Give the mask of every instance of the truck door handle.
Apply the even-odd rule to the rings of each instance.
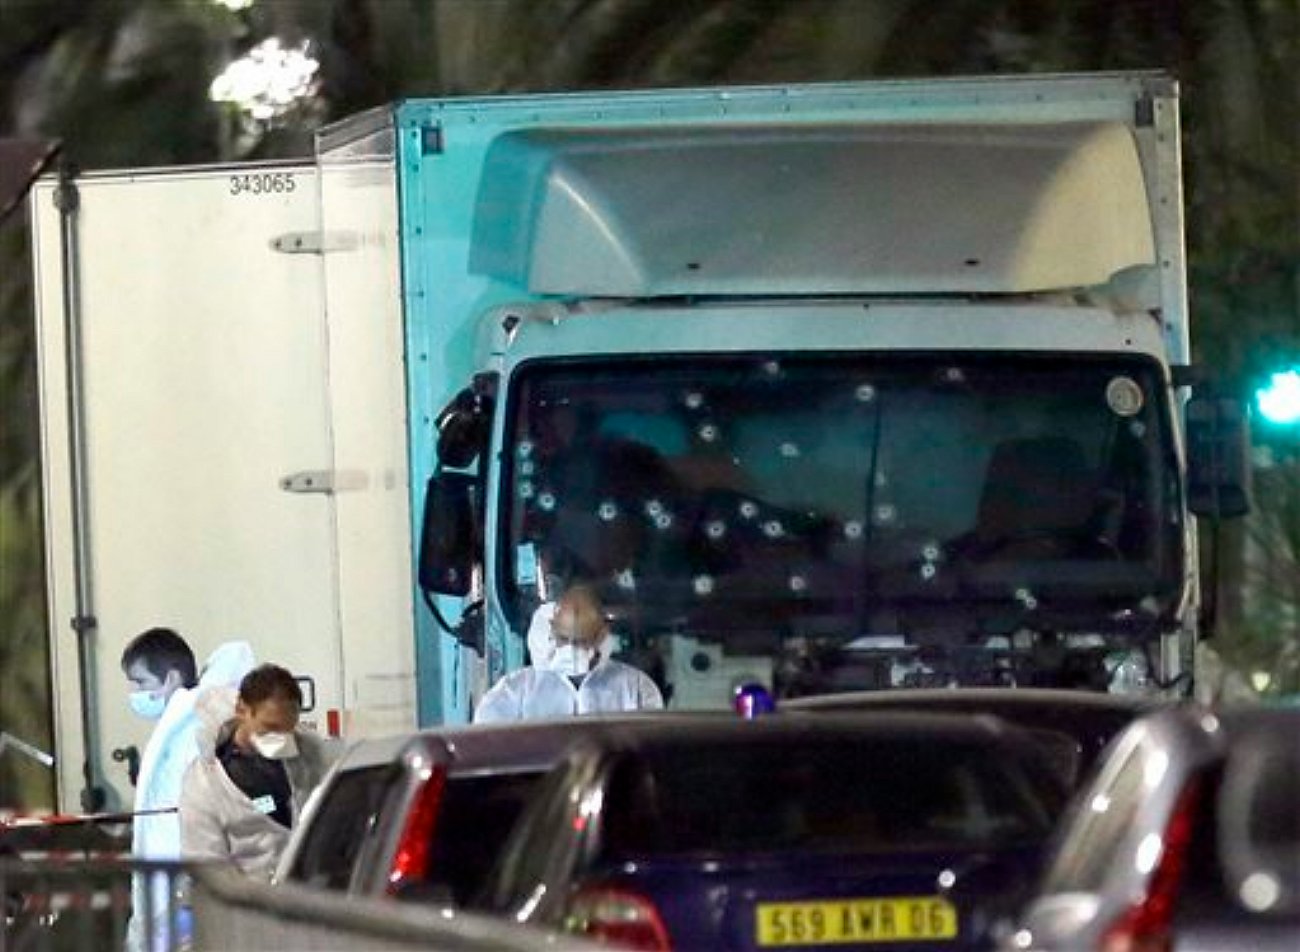
[[[288,474],[280,478],[279,487],[283,492],[305,494],[332,494],[343,491],[359,491],[369,488],[369,476],[362,470],[308,470]]]
[[[133,745],[112,749],[111,756],[115,762],[126,762],[130,782],[133,786],[137,785],[140,763],[140,753],[138,747]]]
[[[282,491],[293,493],[316,493],[329,494],[335,492],[335,485],[334,474],[327,470],[317,470],[300,472],[287,475],[281,478],[279,484]]]

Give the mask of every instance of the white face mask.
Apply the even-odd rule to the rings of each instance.
[[[136,690],[129,693],[129,701],[130,709],[138,716],[147,720],[157,720],[161,718],[168,702],[166,697],[147,690]]]
[[[295,738],[292,733],[267,732],[260,734],[252,734],[251,740],[258,753],[265,758],[273,760],[281,760],[291,758],[297,755],[298,751]]]
[[[549,669],[568,677],[572,677],[586,675],[590,670],[597,655],[593,649],[576,645],[571,643],[557,644],[553,653],[546,664]]]

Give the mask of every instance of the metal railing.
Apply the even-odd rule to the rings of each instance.
[[[127,949],[136,952],[271,949],[279,951],[357,949],[394,952],[417,949],[459,952],[534,952],[538,950],[589,950],[598,947],[578,938],[483,915],[393,899],[360,899],[292,884],[271,885],[249,878],[230,867],[114,858],[51,857],[0,860],[0,896],[4,897],[0,952],[92,952]],[[132,919],[132,882],[138,876],[145,880],[136,891],[146,906]]]
[[[166,952],[184,947],[188,933],[187,912],[183,905],[185,871],[181,864],[116,858],[84,858],[0,859],[0,893],[3,897],[3,918],[0,930],[0,952],[53,952],[59,950],[139,949],[143,952]],[[144,910],[128,940],[132,911],[132,884],[135,877],[143,878]]]
[[[451,952],[537,952],[541,950],[610,950],[568,934],[558,933],[478,914],[390,899],[343,898],[340,894],[291,884],[265,885],[224,867],[194,867],[192,893],[195,930],[194,950],[266,949],[285,951],[360,949],[378,952],[405,952],[409,950],[447,950]]]

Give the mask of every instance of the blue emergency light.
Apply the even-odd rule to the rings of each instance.
[[[775,700],[770,692],[763,684],[755,682],[749,682],[738,686],[733,693],[733,708],[738,715],[745,719],[754,719],[761,715],[772,713],[776,710]]]

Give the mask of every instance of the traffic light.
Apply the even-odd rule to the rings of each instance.
[[[1294,367],[1284,371],[1273,373],[1267,386],[1259,388],[1255,391],[1255,404],[1264,421],[1280,426],[1297,426],[1300,422],[1300,370]]]

